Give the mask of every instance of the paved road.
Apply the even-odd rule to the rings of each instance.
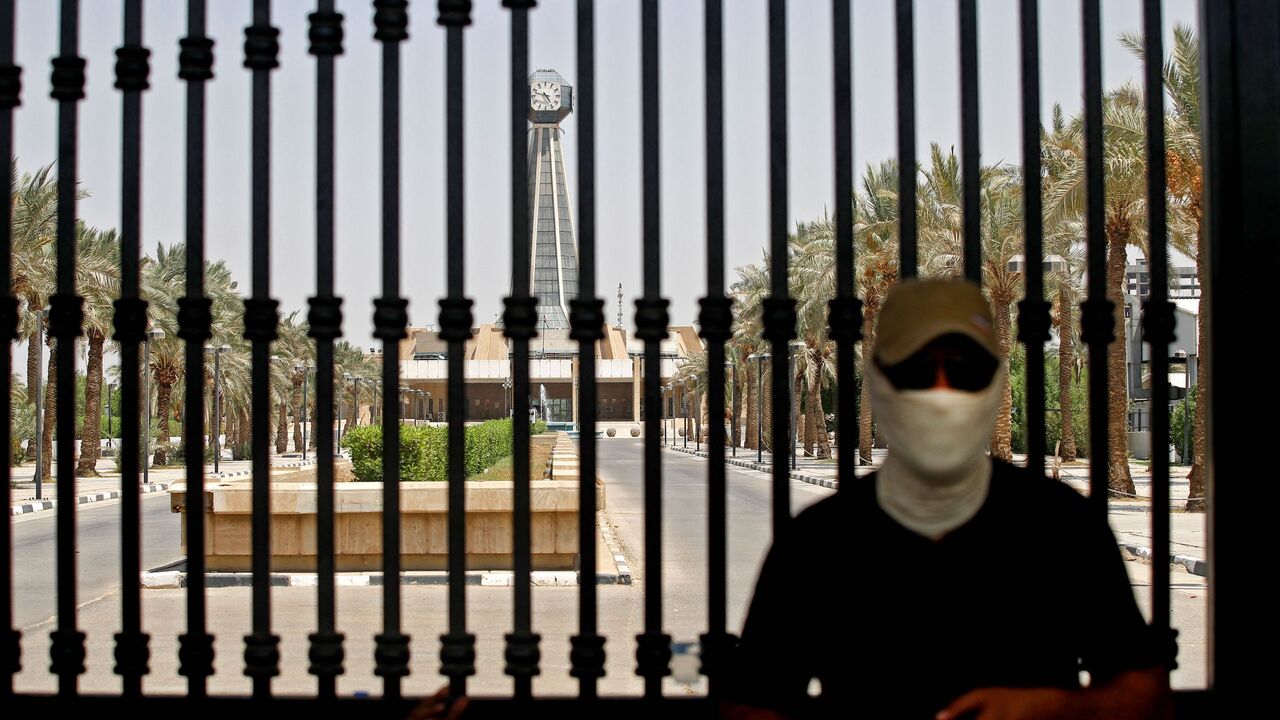
[[[675,639],[693,639],[705,630],[707,619],[707,460],[663,451],[663,574],[664,620]],[[727,476],[729,626],[735,633],[740,627],[760,565],[771,542],[771,478],[761,473],[729,466]],[[606,482],[608,516],[616,527],[639,586],[643,587],[645,572],[643,497],[644,469],[642,440],[616,440],[599,443],[600,475]],[[789,482],[793,514],[834,492],[828,489],[798,481]]]
[[[14,557],[15,618],[18,629],[26,628],[49,619],[56,611],[56,511],[43,511],[32,515],[15,517],[13,525]],[[120,588],[120,501],[105,501],[76,507],[78,554],[78,602],[84,604]],[[143,568],[154,567],[180,558],[180,516],[170,512],[167,493],[153,493],[142,496],[142,518]]]

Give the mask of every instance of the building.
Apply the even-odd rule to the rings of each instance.
[[[579,417],[576,388],[579,377],[579,345],[569,338],[569,303],[578,293],[578,252],[560,124],[573,110],[573,88],[558,72],[542,69],[530,74],[529,182],[531,294],[538,299],[539,335],[530,342],[531,405],[553,422],[576,423]],[[643,419],[643,345],[629,329],[606,326],[604,339],[596,343],[597,418],[604,427],[614,422],[629,428]],[[466,421],[478,421],[506,417],[511,409],[511,346],[498,323],[475,327],[465,345]],[[405,418],[425,417],[441,423],[455,410],[448,397],[447,345],[434,330],[413,328],[399,350],[401,384],[410,390],[404,410]],[[695,327],[669,327],[670,337],[661,344],[660,378],[665,386],[688,354],[704,349]],[[666,415],[679,404],[679,391],[666,399]]]

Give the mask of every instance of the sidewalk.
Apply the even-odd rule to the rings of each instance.
[[[1189,486],[1187,477],[1190,467],[1173,465],[1170,469],[1170,542],[1171,564],[1185,568],[1190,574],[1206,577],[1208,568],[1205,540],[1205,514],[1180,511],[1188,496]],[[1108,521],[1120,545],[1132,555],[1148,560],[1152,557],[1150,506],[1151,475],[1149,465],[1131,464],[1130,469],[1137,492],[1137,498],[1114,500],[1108,503]],[[788,473],[792,479],[834,489],[839,486],[835,461],[797,457],[797,468]],[[763,462],[756,463],[756,450],[738,448],[737,457],[733,457],[731,449],[726,449],[726,464],[766,473],[772,473],[772,455],[768,452],[761,453]],[[1060,472],[1061,480],[1086,495],[1089,487],[1089,463],[1083,460],[1063,466]],[[679,442],[668,449],[703,458],[707,457],[706,444],[699,453],[691,443],[687,449]],[[875,465],[857,466],[856,477],[863,477],[875,470]],[[874,450],[873,457],[877,464],[883,461],[886,450]],[[1015,454],[1014,464],[1025,464],[1025,455]]]
[[[53,477],[42,483],[38,499],[33,464],[29,463],[11,469],[11,516],[54,509],[58,502],[57,463],[53,465]],[[75,500],[79,504],[118,499],[121,495],[121,477],[113,458],[101,458],[95,466],[101,476],[75,478]],[[172,483],[186,480],[186,469],[182,466],[150,467],[148,483],[141,485],[141,493],[164,492]],[[204,465],[207,479],[219,479],[250,475],[252,462],[248,460],[219,461],[218,473],[214,473],[212,463]],[[290,454],[271,457],[269,461],[272,469],[299,467],[316,463],[314,455],[310,453],[305,464],[298,455]]]

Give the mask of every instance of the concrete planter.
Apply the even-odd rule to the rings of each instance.
[[[335,547],[337,571],[377,571],[381,569],[382,484],[374,482],[338,482],[335,487]],[[513,482],[475,481],[465,483],[467,570],[512,570],[512,530]],[[531,483],[533,569],[540,570],[574,570],[578,560],[578,482],[566,480],[544,480]],[[314,571],[316,567],[316,486],[313,481],[299,482],[273,477],[270,500],[272,571]],[[247,479],[233,482],[214,482],[205,489],[206,559],[210,571],[250,571],[252,483]],[[448,546],[446,482],[412,482],[401,484],[401,544],[403,570],[446,570]],[[182,522],[185,553],[187,495],[184,483],[170,487],[171,509],[183,514]],[[597,503],[603,508],[604,485],[597,483]]]

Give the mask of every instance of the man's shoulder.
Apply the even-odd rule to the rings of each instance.
[[[1087,511],[1087,499],[1080,493],[1062,481],[1053,479],[1024,466],[1016,466],[1003,460],[992,458],[992,490],[995,495],[1005,501],[1022,503],[1049,504],[1070,512]]]

